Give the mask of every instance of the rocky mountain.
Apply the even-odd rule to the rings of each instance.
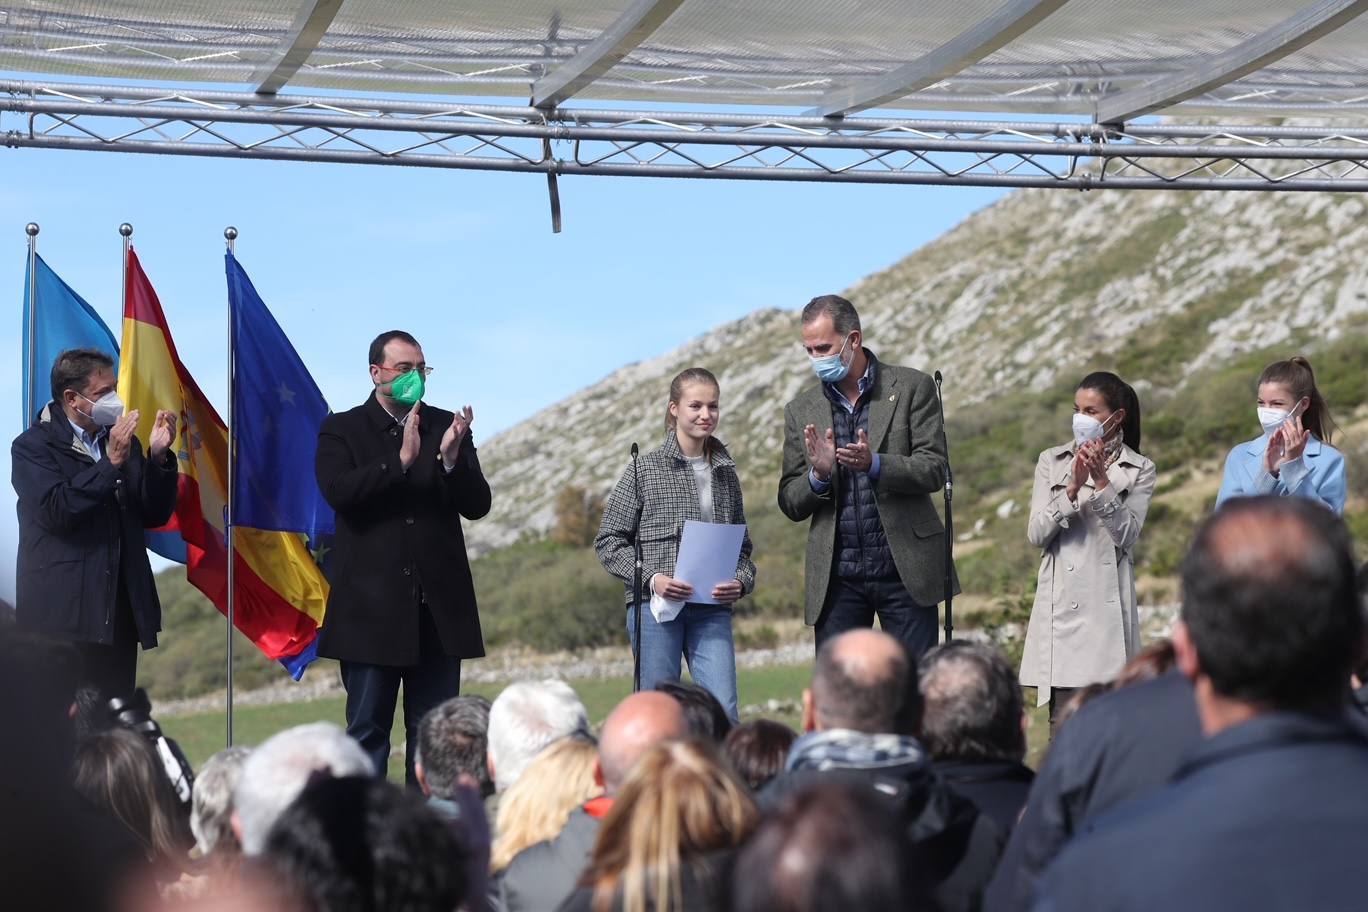
[[[1331,342],[1368,324],[1368,202],[1349,195],[1020,191],[973,215],[947,234],[844,292],[861,311],[867,343],[884,360],[943,372],[950,423],[998,396],[1046,389],[1062,377],[1074,377],[1085,365],[1110,367],[1135,383],[1148,403],[1165,401],[1193,374],[1220,366],[1242,352]],[[606,493],[625,465],[632,440],[650,448],[660,439],[669,379],[691,364],[709,367],[721,381],[723,414],[719,435],[737,457],[748,492],[748,509],[775,511],[772,497],[781,447],[783,404],[813,379],[798,341],[797,312],[766,309],[716,329],[652,360],[629,365],[483,444],[481,458],[496,494],[491,516],[467,527],[468,542],[481,553],[549,529],[556,494],[569,483]],[[584,444],[570,450],[549,445],[567,424],[590,429]]]

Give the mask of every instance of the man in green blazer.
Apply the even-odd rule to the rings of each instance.
[[[881,628],[905,643],[915,660],[938,641],[936,606],[944,596],[944,529],[930,496],[945,484],[946,453],[934,381],[921,371],[880,362],[872,351],[865,350],[858,313],[849,301],[833,294],[814,298],[802,312],[802,340],[820,384],[799,394],[785,408],[785,439],[778,499],[780,508],[792,521],[810,521],[806,558],[806,623],[815,627],[817,647],[845,630],[871,627],[877,614]]]

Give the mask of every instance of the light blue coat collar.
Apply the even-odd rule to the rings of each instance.
[[[1261,457],[1266,453],[1269,437],[1266,435],[1261,435],[1243,445],[1247,454],[1256,457]],[[1320,455],[1323,443],[1313,434],[1309,434],[1304,454],[1305,458],[1313,458]]]

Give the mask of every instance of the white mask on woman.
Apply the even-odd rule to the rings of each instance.
[[[1290,416],[1290,411],[1263,407],[1257,407],[1257,413],[1259,422],[1265,436],[1270,436],[1277,431]]]
[[[1075,444],[1079,445],[1102,437],[1104,430],[1103,422],[1091,416],[1076,412],[1072,417],[1072,427]]]

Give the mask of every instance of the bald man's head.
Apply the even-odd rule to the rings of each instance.
[[[1332,706],[1345,698],[1350,672],[1361,651],[1364,621],[1355,583],[1355,569],[1348,531],[1340,519],[1319,503],[1296,497],[1262,497],[1231,500],[1201,526],[1182,567],[1183,597],[1182,619],[1196,655],[1199,674],[1209,679],[1215,694],[1268,708],[1293,709]]]
[[[817,729],[848,729],[868,733],[913,734],[920,712],[920,700],[910,660],[904,646],[891,636],[874,630],[855,630],[840,635],[827,642],[819,652],[810,691],[811,715]]]
[[[687,724],[679,702],[667,694],[653,691],[644,691],[633,694],[622,701],[608,717],[604,724],[599,740],[599,764],[605,790],[610,795],[615,794],[639,759],[653,747],[663,742],[680,739],[687,735]]]

